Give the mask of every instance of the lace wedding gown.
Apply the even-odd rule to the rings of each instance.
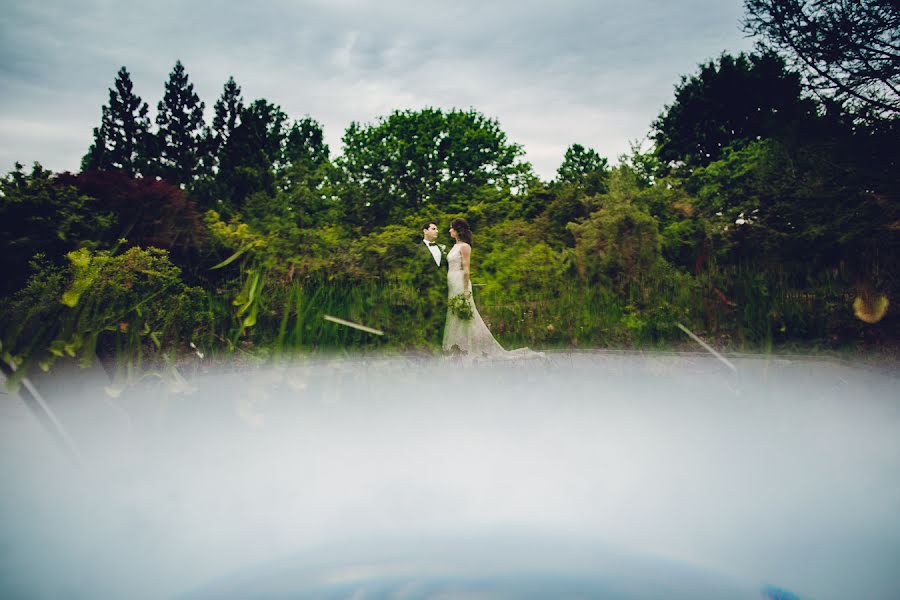
[[[442,347],[447,352],[460,351],[470,357],[512,358],[543,357],[545,353],[532,351],[528,347],[507,351],[496,341],[480,315],[471,296],[471,280],[467,289],[464,289],[462,258],[459,243],[450,250],[446,257],[448,265],[448,300],[465,292],[469,292],[473,317],[468,320],[459,319],[448,307]]]

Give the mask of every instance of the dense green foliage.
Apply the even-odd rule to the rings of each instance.
[[[343,137],[344,151],[336,162],[340,174],[338,190],[348,220],[368,230],[398,221],[406,214],[421,211],[443,210],[452,212],[466,209],[474,196],[480,195],[489,201],[493,196],[483,196],[482,188],[507,192],[524,187],[531,167],[519,160],[524,152],[520,146],[508,142],[498,123],[472,110],[444,112],[438,109],[425,109],[420,111],[398,111],[374,125],[350,124]]]
[[[3,320],[1,334],[4,361],[18,366],[19,376],[36,364],[46,371],[57,358],[69,356],[89,365],[97,352],[115,352],[118,357],[126,359],[119,366],[140,366],[147,352],[158,354],[178,350],[184,332],[199,332],[210,328],[203,289],[187,287],[181,279],[179,268],[171,263],[166,252],[155,248],[143,249],[135,247],[117,255],[104,251],[91,252],[85,248],[67,253],[65,268],[41,265],[22,290],[5,300],[4,312],[16,318]]]
[[[675,92],[675,102],[668,106],[653,125],[659,158],[667,165],[683,164],[689,167],[703,166],[720,159],[727,148],[752,140],[802,134],[798,129],[813,126],[808,122],[816,117],[816,104],[801,96],[800,76],[787,70],[784,61],[775,54],[741,56],[722,55],[717,61],[701,65],[699,73],[682,79]]]
[[[614,165],[591,148],[575,143],[566,150],[554,181],[541,181],[495,120],[472,110],[399,110],[373,124],[351,123],[344,134],[341,154],[332,158],[319,123],[309,116],[294,121],[265,98],[245,103],[233,78],[225,84],[209,127],[202,121],[202,105],[179,61],[170,76],[156,120],[158,131],[150,132],[146,106],[135,93],[126,69],[120,71],[80,174],[52,174],[36,165],[30,174],[19,166],[0,182],[0,245],[8,266],[0,303],[0,348],[8,364],[48,367],[56,357],[119,357],[131,364],[234,353],[260,358],[296,351],[437,349],[446,305],[442,286],[420,286],[428,265],[418,247],[424,222],[438,222],[445,244],[450,220],[463,215],[474,229],[473,280],[480,311],[502,344],[547,347],[667,346],[684,340],[678,322],[728,349],[760,349],[782,344],[826,346],[881,344],[897,340],[898,209],[897,120],[862,123],[833,103],[825,105],[803,95],[800,78],[775,54],[721,56],[683,79],[651,128],[655,146],[646,152],[635,146]],[[381,329],[382,337],[326,320],[326,314]]]

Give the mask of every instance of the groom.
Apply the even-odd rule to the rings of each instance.
[[[447,274],[446,245],[437,243],[438,228],[435,223],[430,221],[422,225],[422,240],[418,242],[416,277],[413,280],[419,295],[419,316],[424,338],[430,345],[440,347],[442,339],[444,322],[446,315]]]

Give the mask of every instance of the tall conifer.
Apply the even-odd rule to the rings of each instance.
[[[164,98],[159,102],[156,122],[158,126],[157,139],[159,153],[158,157],[161,174],[170,182],[176,184],[190,184],[197,175],[201,174],[204,165],[209,162],[203,159],[208,152],[208,133],[203,116],[204,104],[199,98],[181,62],[177,61],[165,86]]]
[[[118,71],[113,88],[109,88],[109,105],[102,107],[101,125],[94,129],[94,142],[81,164],[84,169],[101,169],[118,168],[131,175],[147,174],[150,161],[150,121],[148,115],[148,105],[134,92],[130,74],[124,66]]]

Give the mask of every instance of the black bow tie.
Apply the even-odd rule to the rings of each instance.
[[[437,246],[437,244],[433,242],[426,242],[426,245],[430,247],[435,246]]]

